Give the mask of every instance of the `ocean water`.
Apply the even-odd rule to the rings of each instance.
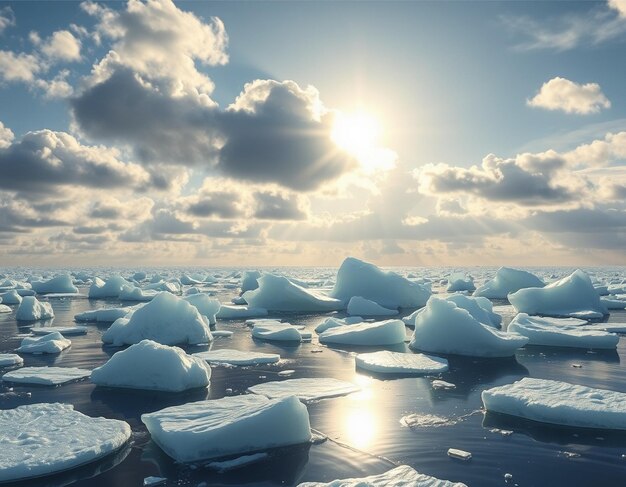
[[[124,449],[102,461],[64,473],[18,484],[32,486],[140,486],[146,476],[166,477],[169,486],[195,486],[205,481],[209,486],[292,486],[304,481],[323,481],[381,473],[398,464],[408,464],[423,473],[477,487],[516,485],[520,487],[626,485],[626,433],[568,429],[483,414],[480,391],[527,377],[558,379],[578,384],[626,392],[626,340],[621,340],[616,351],[594,352],[529,346],[519,351],[514,358],[502,360],[449,357],[450,371],[433,377],[383,378],[355,370],[354,354],[368,349],[320,346],[314,333],[313,342],[290,346],[254,340],[243,320],[218,321],[217,329],[234,331],[232,338],[217,338],[210,346],[185,348],[189,352],[226,348],[279,353],[284,359],[277,365],[249,367],[214,367],[210,388],[182,393],[160,393],[98,388],[86,380],[57,387],[22,385],[0,385],[0,407],[4,409],[37,402],[67,402],[86,415],[122,419],[132,425],[132,440]],[[362,387],[361,392],[344,397],[319,401],[308,405],[312,427],[329,438],[321,443],[273,450],[265,461],[221,474],[204,467],[176,464],[155,445],[140,420],[141,414],[183,403],[244,393],[248,387],[262,382],[285,379],[277,374],[286,368],[297,371],[288,378],[331,377],[351,381]],[[102,347],[101,336],[107,326],[88,324],[88,335],[71,337],[72,347],[58,355],[24,355],[26,366],[50,365],[91,369],[102,364],[120,348]],[[241,269],[149,269],[167,276],[178,277],[187,272],[207,272],[217,276],[219,282],[206,288],[224,303],[237,295]],[[85,297],[49,298],[55,311],[54,326],[74,325],[73,315],[87,310],[128,304],[113,300],[90,300]],[[0,315],[0,352],[12,352],[30,328],[17,323],[14,312]],[[276,270],[323,289],[333,284],[337,269],[293,268]],[[406,276],[431,278],[434,290],[443,293],[445,287],[438,281],[457,269],[394,268]],[[585,269],[598,280],[618,282],[626,276],[623,268]],[[311,329],[327,314],[309,315],[271,314]],[[54,271],[23,269],[0,269],[0,273],[22,278],[31,275],[54,275]],[[474,457],[466,462],[449,458],[446,453],[451,447],[470,451]],[[516,312],[504,301],[495,302],[506,326]],[[496,269],[464,269],[476,277],[477,284],[492,276]],[[532,269],[543,277],[565,276],[571,269]],[[434,390],[430,384],[435,377],[456,384],[453,390]],[[626,322],[626,312],[613,310],[608,322]],[[89,274],[105,276],[113,269],[83,270]],[[375,348],[402,351],[409,349],[405,346]],[[141,269],[117,270],[128,276]],[[50,321],[37,323],[31,326],[50,326]],[[79,290],[86,295],[88,287],[82,286]],[[504,475],[511,474],[513,479],[506,482]],[[410,416],[410,427],[402,418]]]

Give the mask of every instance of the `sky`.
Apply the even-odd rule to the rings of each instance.
[[[77,266],[86,265],[337,266],[348,254],[384,265],[423,266],[461,266],[626,265],[626,0],[567,2],[392,2],[172,2],[168,0],[0,2],[0,265]]]

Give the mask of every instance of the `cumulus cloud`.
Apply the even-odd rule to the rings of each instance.
[[[15,25],[15,18],[14,14],[12,10],[9,6],[5,6],[7,7],[0,8],[0,35],[9,27]]]
[[[543,84],[539,91],[533,98],[527,100],[527,104],[532,107],[542,108],[553,111],[558,110],[568,113],[583,114],[588,114],[597,113],[602,109],[606,109],[610,108],[611,104],[602,91],[598,83],[593,83],[580,84],[561,77],[556,77]]]
[[[621,17],[626,17],[626,0],[608,0],[608,6],[613,9],[616,10]]]
[[[81,57],[81,43],[69,30],[61,30],[55,32],[40,45],[40,50],[49,60],[58,61],[78,61]]]
[[[67,225],[69,223],[46,215],[41,215],[33,206],[24,201],[19,201],[9,197],[10,196],[0,194],[0,232],[22,233],[29,232],[33,229],[38,228],[61,226]]]
[[[9,82],[31,82],[36,78],[36,74],[43,69],[37,57],[31,54],[22,53],[16,54],[10,51],[0,51],[0,79]]]
[[[4,126],[4,125],[0,120],[0,149],[4,149],[9,147],[14,139],[14,134],[10,128]]]
[[[35,80],[35,86],[43,91],[45,97],[50,99],[61,98],[67,98],[71,96],[73,92],[73,87],[68,83],[67,78],[69,75],[69,70],[63,70],[50,80],[40,79]]]

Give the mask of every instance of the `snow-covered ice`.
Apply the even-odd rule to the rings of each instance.
[[[55,317],[51,303],[45,302],[40,302],[33,296],[24,297],[17,310],[16,315],[16,320],[21,321],[34,321],[47,319]]]
[[[374,265],[349,256],[343,262],[338,272],[336,283],[330,295],[346,303],[355,295],[373,301],[386,308],[414,308],[424,306],[431,294],[430,289],[426,286],[411,281],[393,272],[386,272]]]
[[[309,442],[311,438],[308,410],[296,397],[291,396],[273,400],[262,396],[250,395],[241,395],[212,400],[189,403],[142,415],[141,419],[148,429],[154,441],[171,457],[180,462],[192,462],[257,451],[272,448]]]
[[[259,339],[271,341],[298,342],[310,339],[312,334],[290,324],[277,321],[263,321],[255,324],[252,329],[252,336]]]
[[[359,316],[349,316],[351,317],[341,318],[329,317],[325,318],[316,326],[315,331],[316,333],[320,334],[327,330],[327,329],[342,326],[363,322],[363,318]]]
[[[385,320],[387,321],[370,322],[366,322],[330,328],[319,335],[319,342],[323,344],[336,344],[360,346],[383,346],[403,343],[406,339],[406,329],[403,320]]]
[[[515,416],[535,421],[573,427],[626,430],[626,393],[587,387],[559,381],[533,378],[524,378],[514,383],[492,388],[482,392],[482,400],[487,411]]]
[[[8,306],[3,304],[0,304],[0,313],[9,313],[13,310]]]
[[[17,365],[22,365],[24,362],[23,358],[16,354],[4,353],[0,353],[0,367],[7,367]]]
[[[361,390],[357,386],[351,383],[332,378],[299,378],[297,379],[289,379],[281,381],[274,381],[262,383],[249,387],[247,391],[264,396],[274,399],[283,398],[296,395],[300,400],[307,402],[346,395]]]
[[[401,374],[433,374],[448,371],[448,361],[442,358],[429,356],[417,353],[403,353],[388,351],[377,351],[377,352],[358,354],[355,358],[356,367],[376,373]]]
[[[500,267],[496,273],[494,278],[478,288],[473,294],[475,296],[480,296],[491,299],[506,299],[509,293],[514,293],[521,289],[533,287],[538,288],[545,286],[544,282],[532,273],[522,270],[505,267]]]
[[[7,373],[2,376],[2,380],[6,382],[45,385],[58,385],[83,379],[89,377],[91,373],[89,369],[84,369],[68,367],[47,367],[24,367]]]
[[[615,349],[619,341],[619,336],[615,334],[599,330],[588,329],[583,326],[562,324],[556,326],[552,320],[536,317],[532,317],[524,313],[520,313],[509,324],[508,331],[518,333],[529,338],[528,345],[535,345],[561,347],[569,347],[591,349]]]
[[[237,306],[222,304],[216,316],[217,319],[228,320],[233,320],[267,316],[268,314],[267,309],[236,305]]]
[[[57,332],[64,336],[69,336],[82,335],[87,334],[88,328],[83,326],[69,326],[65,327],[61,326],[46,326],[44,327],[35,327],[31,328],[31,332],[35,335],[45,335],[50,333]]]
[[[72,405],[55,403],[42,403],[18,407],[14,409],[0,410],[0,452],[0,482],[22,480],[52,474],[74,468],[99,459],[117,450],[127,442],[131,434],[130,426],[124,421],[101,418],[92,418],[74,410]]]
[[[501,332],[476,320],[467,310],[457,307],[455,303],[444,299],[431,298],[423,311],[416,316],[414,333],[409,346],[413,349],[425,352],[487,357],[503,357],[512,356],[518,348],[522,347],[528,342],[528,338],[518,334]]]
[[[201,315],[206,316],[206,317],[211,325],[216,324],[216,316],[220,310],[221,306],[219,300],[210,297],[204,293],[196,293],[184,297],[184,299],[197,308]]]
[[[59,293],[65,293],[76,294],[79,292],[77,287],[74,286],[72,279],[70,275],[65,274],[54,277],[52,279],[45,281],[32,281],[31,284],[33,290],[38,294]]]
[[[590,311],[600,316],[608,314],[607,308],[601,301],[600,297],[594,288],[591,280],[587,274],[580,270],[576,270],[570,275],[558,281],[552,283],[542,288],[525,288],[509,295],[509,300],[516,310],[530,315],[569,316],[577,312]]]
[[[44,353],[53,354],[59,353],[67,348],[71,346],[71,340],[64,338],[59,332],[53,332],[37,337],[25,337],[22,341],[20,347],[16,349],[17,352],[24,353],[40,354]]]
[[[231,349],[221,349],[195,353],[193,356],[200,358],[212,364],[224,364],[240,366],[244,366],[277,363],[280,359],[280,355],[276,354],[272,354],[250,351],[243,351]]]
[[[360,296],[353,296],[348,303],[347,312],[349,315],[376,316],[393,316],[398,314],[398,310],[385,308],[373,301],[364,298]]]
[[[474,291],[476,288],[472,277],[464,273],[453,273],[448,279],[448,284],[447,291],[450,292]]]
[[[145,340],[131,346],[127,349],[116,353],[103,365],[93,370],[91,374],[92,383],[101,386],[177,392],[206,386],[210,383],[211,371],[210,366],[200,358],[188,355],[182,349],[160,344],[150,340]]]
[[[130,284],[127,280],[120,276],[113,276],[105,281],[99,278],[95,278],[94,282],[90,287],[88,295],[90,299],[117,298],[120,294],[123,288],[123,287]]]
[[[445,298],[449,301],[453,302],[460,308],[467,310],[471,316],[481,323],[494,327],[499,328],[501,324],[502,318],[499,314],[493,312],[493,306],[489,299],[481,297],[470,297],[460,294],[453,294]]]
[[[157,294],[159,292],[152,290],[145,290],[139,287],[132,285],[124,285],[119,293],[118,298],[120,301],[143,302],[151,301]]]
[[[301,483],[296,487],[467,487],[465,484],[442,480],[420,473],[405,464],[397,467],[382,474],[359,478],[352,478],[336,480],[327,483],[323,482],[307,482]]]
[[[190,344],[205,344],[213,340],[208,322],[198,311],[195,307],[185,300],[167,292],[161,292],[150,302],[135,311],[129,317],[117,319],[102,336],[103,342],[118,346],[137,343],[145,339],[152,340],[167,345]]]
[[[251,307],[262,308],[273,311],[298,312],[320,312],[340,310],[345,307],[341,301],[318,292],[310,290],[296,284],[285,277],[264,272],[257,280],[259,285],[257,289],[246,291],[242,296]]]

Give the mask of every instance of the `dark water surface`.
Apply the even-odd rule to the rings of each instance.
[[[407,464],[425,474],[466,483],[473,487],[513,485],[525,486],[626,486],[626,433],[564,429],[482,414],[481,390],[511,382],[525,376],[552,379],[626,392],[625,341],[621,340],[616,352],[591,352],[544,348],[525,348],[510,360],[479,360],[449,356],[450,370],[437,377],[457,385],[454,390],[436,390],[431,387],[432,377],[415,377],[383,380],[354,370],[354,351],[319,346],[315,334],[312,342],[291,347],[253,340],[243,321],[218,322],[217,329],[234,331],[232,338],[216,338],[211,349],[230,348],[278,353],[285,359],[276,365],[240,368],[214,367],[209,389],[169,394],[97,388],[87,380],[57,387],[29,386],[0,386],[0,407],[4,409],[37,402],[69,402],[84,414],[126,420],[134,430],[130,445],[108,459],[59,475],[19,484],[33,486],[140,486],[147,475],[167,477],[169,485],[208,485],[291,486],[303,481],[322,481],[380,473],[398,464]],[[312,427],[330,438],[322,443],[274,450],[266,461],[221,474],[205,468],[195,468],[174,463],[154,444],[140,420],[141,414],[192,401],[221,398],[228,394],[243,394],[248,386],[281,378],[278,371],[295,368],[296,373],[288,378],[331,377],[355,382],[363,391],[346,397],[324,400],[308,405]],[[89,325],[88,335],[71,337],[72,347],[58,355],[24,355],[26,366],[50,365],[91,369],[104,363],[118,348],[103,347],[100,338],[106,326]],[[83,298],[50,298],[56,315],[52,323],[56,326],[72,325],[74,315],[85,310],[120,305],[117,301],[90,300]],[[18,326],[13,314],[0,314],[0,351],[11,352],[21,343],[16,334],[28,332],[29,327]],[[404,415],[434,415],[448,419],[442,425],[407,427],[400,422]],[[281,316],[296,324],[305,324],[311,331],[323,315]],[[473,458],[466,462],[449,458],[446,453],[451,446],[472,452]],[[612,312],[609,322],[626,322],[626,312]],[[224,289],[217,296],[226,303],[235,292]],[[505,324],[512,318],[513,308],[502,308]],[[187,352],[203,351],[210,347],[188,347]],[[504,474],[511,473],[514,479],[506,483]],[[514,431],[509,436],[498,430]]]

